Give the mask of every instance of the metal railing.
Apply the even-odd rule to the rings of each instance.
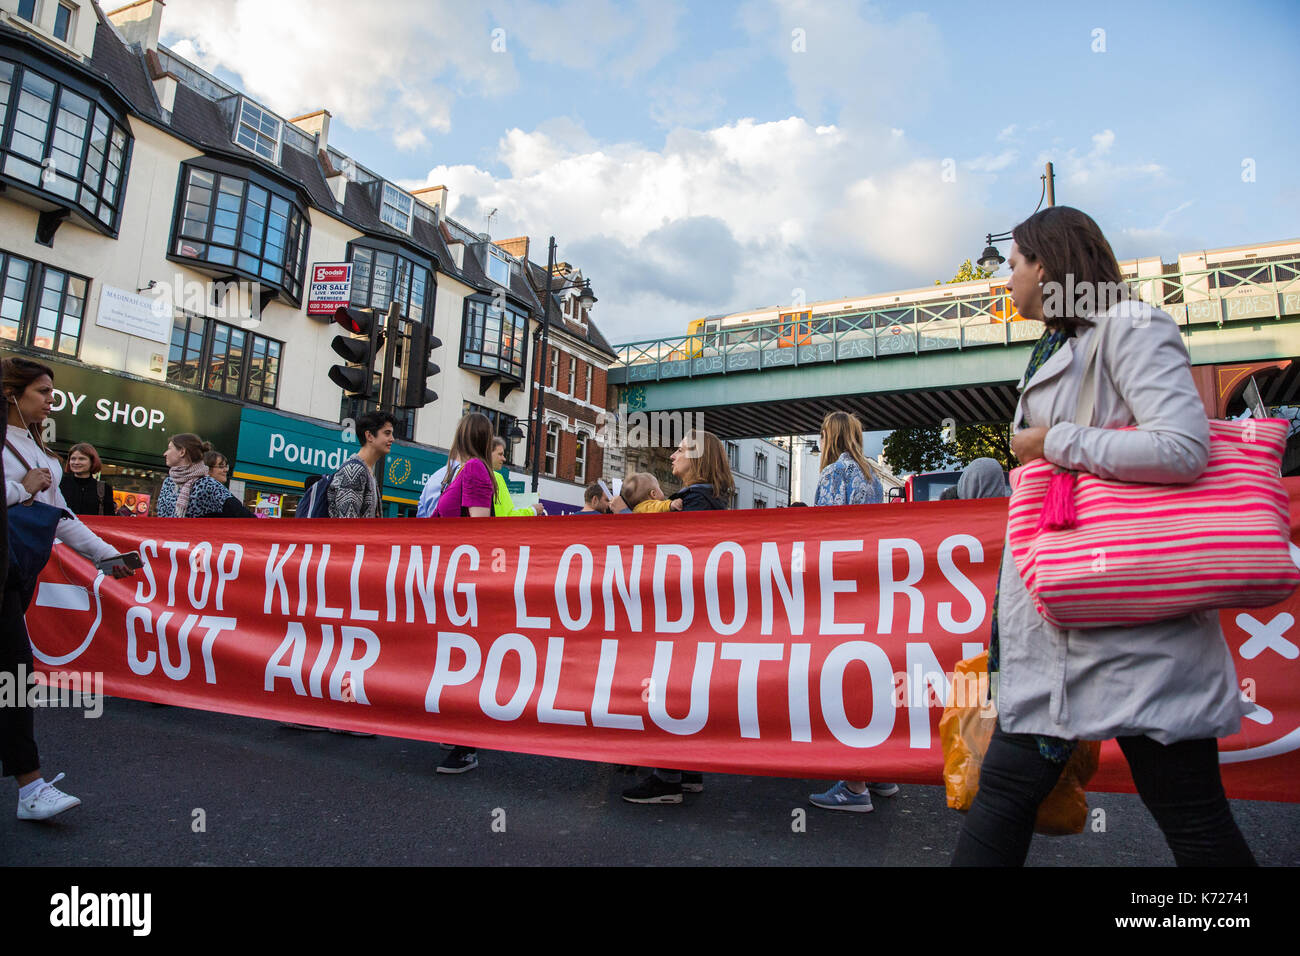
[[[610,383],[621,384],[905,355],[997,345],[1010,346],[1034,341],[1044,332],[1042,322],[1015,318],[1008,322],[1009,296],[992,294],[968,299],[843,312],[836,315],[815,315],[809,320],[782,320],[634,342],[614,347],[619,359],[609,368]],[[1300,314],[1300,260],[1299,256],[1277,261],[1209,268],[1204,270],[1125,278],[1131,294],[1171,315],[1187,333],[1196,325],[1251,321]],[[1077,303],[1083,291],[1067,285],[1063,295]]]

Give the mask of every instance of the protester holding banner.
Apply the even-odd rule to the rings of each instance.
[[[826,415],[821,428],[821,468],[815,499],[815,506],[879,504],[883,498],[882,488],[863,452],[863,436],[861,424],[857,417],[841,410]],[[897,783],[841,780],[825,792],[810,795],[810,803],[820,808],[864,813],[873,811],[871,793],[887,797],[895,796],[900,789]]]
[[[495,488],[493,511],[495,517],[514,516],[541,516],[546,515],[545,507],[539,502],[534,505],[515,508],[509,494],[505,479],[499,470],[504,466],[506,454],[506,443],[504,438],[497,436],[493,439],[492,454],[492,471]]]
[[[994,602],[988,667],[996,689],[997,724],[982,763],[979,790],[964,821],[952,861],[954,865],[1022,865],[1029,849],[1038,806],[1054,787],[1078,740],[1117,739],[1144,803],[1155,817],[1179,865],[1250,865],[1255,860],[1234,821],[1221,782],[1216,738],[1236,733],[1250,705],[1243,701],[1217,612],[1198,613],[1136,626],[1102,626],[1067,631],[1051,625],[1036,609],[1007,544]],[[1042,457],[1064,469],[1086,471],[1109,479],[1153,484],[1189,484],[1202,474],[1209,458],[1209,426],[1177,324],[1163,312],[1127,298],[1116,256],[1094,221],[1077,209],[1051,206],[1014,228],[1009,289],[1018,314],[1047,326],[1030,355],[1013,424],[1012,449],[1023,464]],[[1084,425],[1073,422],[1092,336],[1100,335],[1092,415]],[[1093,293],[1064,303],[1061,287]],[[1108,305],[1107,289],[1120,300]]]
[[[60,490],[71,511],[78,515],[116,515],[113,487],[97,477],[101,472],[102,464],[95,448],[90,443],[77,443],[68,452],[68,467],[60,483]]]
[[[239,517],[250,517],[248,510],[220,483],[211,477],[204,457],[212,450],[211,444],[203,441],[196,434],[184,433],[170,437],[164,456],[169,472],[160,489],[157,500],[157,516],[166,518]]]
[[[15,356],[0,363],[0,376],[8,410],[2,475],[6,476],[6,511],[34,501],[66,510],[67,505],[60,491],[62,470],[57,457],[47,452],[40,434],[42,425],[51,412],[54,394],[53,370],[44,364]],[[17,817],[28,820],[44,820],[81,804],[79,799],[54,786],[65,776],[61,773],[48,783],[43,779],[34,732],[33,708],[29,706],[0,706],[0,762],[4,776],[15,776],[19,789]],[[28,674],[33,672],[33,657],[23,614],[32,595],[21,586],[17,568],[8,558],[10,546],[19,546],[26,555],[40,550],[38,542],[21,540],[20,533],[9,529],[6,514],[6,535],[4,591],[0,614],[0,676],[26,695]],[[118,552],[73,516],[57,521],[57,537],[88,560],[101,561],[115,556]],[[114,577],[127,577],[134,573],[119,564],[112,572]],[[49,540],[43,543],[48,554]]]
[[[464,457],[463,464],[447,477],[433,512],[433,517],[491,517],[498,489],[491,476],[494,437],[491,421],[480,413],[468,413],[458,424],[455,441]],[[476,747],[456,746],[436,769],[440,773],[462,773],[476,768],[478,764]]]
[[[690,430],[684,437],[671,458],[672,474],[682,482],[682,488],[671,496],[670,500],[680,502],[682,511],[725,510],[734,488],[734,481],[723,445],[713,433],[701,430]],[[628,802],[646,804],[680,804],[683,792],[703,792],[703,777],[701,773],[667,769],[655,769],[650,776],[637,785],[624,791],[621,797]]]

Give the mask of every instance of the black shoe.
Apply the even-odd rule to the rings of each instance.
[[[455,747],[435,770],[439,773],[459,774],[474,769],[478,766],[476,751],[469,748]]]
[[[682,800],[682,784],[666,781],[653,774],[637,785],[623,792],[622,797],[625,801],[642,804],[680,804]]]
[[[682,792],[697,793],[701,793],[704,789],[702,773],[688,772],[682,772],[681,786]]]

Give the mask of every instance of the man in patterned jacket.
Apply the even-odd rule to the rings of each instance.
[[[356,430],[362,441],[360,450],[347,459],[335,474],[327,492],[329,518],[378,517],[381,499],[373,469],[381,458],[389,453],[394,439],[394,418],[390,413],[376,411],[363,414],[356,420]]]

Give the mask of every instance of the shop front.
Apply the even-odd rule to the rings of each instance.
[[[167,471],[163,457],[169,436],[194,432],[228,457],[237,444],[240,424],[240,405],[185,390],[43,357],[42,361],[56,372],[53,411],[45,426],[45,442],[65,459],[71,446],[84,441],[94,446],[103,464],[100,478],[112,487],[120,516],[148,515]]]
[[[245,407],[240,418],[238,448],[233,465],[231,488],[250,509],[265,517],[293,517],[306,485],[314,476],[331,474],[359,448],[359,442],[339,426],[259,408]],[[446,455],[420,447],[395,444],[384,465],[383,514],[387,517],[413,516],[426,478],[445,464]]]

